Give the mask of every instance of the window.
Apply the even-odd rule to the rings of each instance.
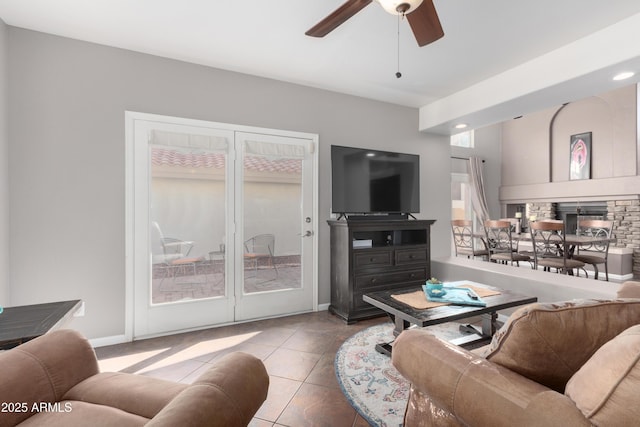
[[[451,146],[461,147],[468,148],[474,148],[474,130],[469,131],[457,134],[451,136],[450,141]]]

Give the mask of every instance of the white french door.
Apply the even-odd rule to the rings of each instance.
[[[242,132],[236,134],[236,144],[241,160],[236,170],[236,183],[240,191],[236,192],[236,217],[240,225],[236,231],[236,259],[242,259],[241,263],[236,263],[236,320],[281,315],[294,312],[308,311],[314,309],[313,294],[313,264],[302,261],[313,257],[315,236],[313,204],[313,159],[314,141],[302,138]]]
[[[127,300],[129,307],[127,325],[131,338],[135,338],[234,322],[313,310],[316,306],[315,240],[316,162],[316,136],[136,113],[127,113]]]

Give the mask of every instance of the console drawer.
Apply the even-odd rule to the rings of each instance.
[[[425,263],[427,259],[427,253],[426,248],[412,248],[410,249],[397,249],[395,252],[395,261],[396,265],[401,265],[412,264],[416,263],[421,264]]]
[[[369,267],[383,267],[392,265],[392,252],[388,250],[383,251],[368,251],[360,253],[361,252],[354,253],[354,268],[359,269]]]
[[[394,272],[389,272],[374,274],[366,274],[356,275],[355,280],[355,289],[370,289],[372,288],[403,283],[422,281],[426,281],[426,268],[418,268],[414,269]]]

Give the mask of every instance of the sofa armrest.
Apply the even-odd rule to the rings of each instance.
[[[620,287],[617,293],[617,298],[640,298],[640,281],[625,281]]]
[[[32,415],[31,408],[35,404],[59,401],[66,392],[78,383],[98,372],[98,363],[93,349],[88,341],[76,331],[70,330],[58,330],[46,334],[10,350],[0,353],[0,394],[5,402],[18,402],[30,410],[23,412],[2,412],[0,419],[0,425],[15,425]]]
[[[146,427],[203,426],[220,426],[231,427],[248,425],[255,414],[267,397],[269,378],[265,368],[261,360],[251,355],[239,351],[222,357],[216,364],[203,374],[192,384],[178,395],[148,423]]]
[[[392,355],[394,367],[412,384],[412,398],[427,396],[430,402],[409,403],[405,422],[409,427],[421,414],[409,413],[416,408],[431,408],[435,406],[440,414],[449,413],[464,425],[512,426],[516,425],[539,426],[557,425],[586,426],[590,425],[572,401],[567,397],[503,367],[488,361],[479,356],[440,339],[423,330],[409,330],[402,333],[394,343]]]

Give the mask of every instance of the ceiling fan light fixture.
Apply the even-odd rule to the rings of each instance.
[[[384,10],[391,14],[396,15],[404,15],[412,12],[419,7],[423,0],[377,0]]]

